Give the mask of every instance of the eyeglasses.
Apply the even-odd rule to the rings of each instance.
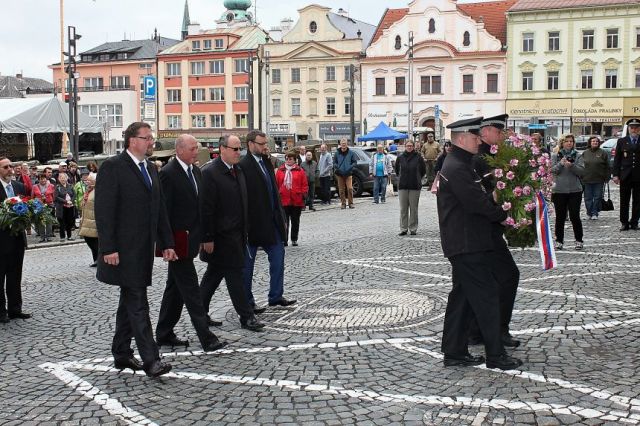
[[[135,138],[142,139],[148,142],[155,140],[153,136],[149,136],[145,137],[135,136]]]
[[[224,145],[221,145],[225,148],[230,149],[236,152],[240,151],[243,148],[239,147],[232,147]]]

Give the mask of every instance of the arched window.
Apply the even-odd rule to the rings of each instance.
[[[434,33],[436,31],[435,26],[435,21],[432,17],[429,21],[429,25],[428,32],[430,33]]]
[[[402,45],[401,38],[398,34],[395,38],[395,48],[396,50],[400,50]]]
[[[469,46],[470,44],[470,33],[467,31],[465,31],[463,37],[463,45],[465,46]]]

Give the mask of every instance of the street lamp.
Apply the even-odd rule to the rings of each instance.
[[[266,127],[265,132],[268,140],[269,140],[270,126],[270,52],[265,50],[264,55],[265,77],[266,105],[265,103],[265,123]]]
[[[408,40],[408,116],[407,121],[408,119],[407,127],[408,137],[412,139],[413,127],[413,62],[414,36],[413,31],[410,30]]]
[[[74,156],[77,160],[79,148],[78,119],[78,111],[77,107],[78,95],[77,97],[78,92],[76,79],[80,77],[76,70],[76,63],[75,59],[76,55],[76,41],[80,39],[81,35],[76,33],[76,29],[75,26],[68,26],[68,50],[63,54],[69,57],[67,70],[68,76],[69,108],[69,125],[72,144],[71,145]]]

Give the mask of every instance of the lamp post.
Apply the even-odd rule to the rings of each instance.
[[[264,51],[265,80],[265,117],[265,133],[267,137],[267,140],[269,140],[270,126],[270,51]]]
[[[408,116],[407,121],[408,119],[407,127],[408,137],[412,139],[413,127],[413,60],[414,36],[413,31],[410,30],[408,40]]]
[[[247,92],[248,100],[248,118],[247,122],[249,131],[254,130],[254,113],[253,80],[253,62],[255,58],[253,56],[253,52],[249,52],[248,55],[248,94]]]
[[[78,118],[77,103],[78,99],[77,92],[77,84],[76,79],[80,76],[76,72],[76,63],[75,59],[76,53],[76,41],[80,39],[81,35],[77,34],[75,26],[68,26],[68,51],[62,53],[69,57],[67,69],[69,100],[69,131],[71,144],[71,149],[77,161],[79,146],[78,123]]]
[[[59,4],[60,16],[60,62],[61,82],[60,86],[62,99],[64,102],[65,96],[65,89],[64,80],[63,76],[65,75],[65,63],[64,56],[65,58],[64,41],[64,0],[60,0]],[[66,156],[68,152],[68,133],[65,131],[62,136],[62,156]]]
[[[355,95],[355,77],[356,67],[353,63],[349,67],[350,73],[349,84],[350,82],[349,91],[350,95],[349,104],[350,127],[351,143],[353,145],[355,145],[355,135],[356,131],[355,126],[355,113],[354,109],[355,103],[354,99]]]

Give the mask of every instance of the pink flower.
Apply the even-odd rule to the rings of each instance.
[[[511,209],[512,205],[510,202],[504,202],[502,205],[502,209],[505,211],[507,211]]]
[[[497,178],[502,178],[503,176],[503,170],[498,168],[494,170],[494,176]]]
[[[519,160],[514,158],[515,159],[511,159],[509,164],[510,164],[511,167],[515,167],[519,164]]]
[[[535,203],[531,202],[526,204],[525,203],[524,209],[526,212],[530,212],[534,210],[535,210],[536,206]]]
[[[529,220],[527,218],[523,218],[520,220],[520,224],[523,225],[528,225]]]
[[[515,174],[511,171],[508,171],[506,175],[507,179],[512,180],[515,178]]]
[[[538,180],[538,176],[537,172],[532,172],[531,175],[531,179],[535,181],[536,180]]]
[[[503,190],[506,186],[505,182],[501,181],[498,181],[496,184],[496,188],[499,190]]]
[[[513,189],[513,193],[516,197],[520,197],[523,193],[523,189],[519,186],[518,186]]]
[[[522,189],[522,193],[527,196],[531,194],[531,187],[527,185]]]
[[[537,155],[536,156],[540,154],[540,149],[536,146],[532,146],[531,148],[533,155]]]
[[[490,149],[490,153],[493,154],[497,154],[498,150],[498,146],[496,145],[491,145]]]
[[[514,219],[510,216],[506,218],[505,223],[505,224],[509,226],[513,226],[515,223]]]
[[[537,163],[535,159],[530,159],[529,161],[529,165],[532,167],[537,167],[538,164]]]

